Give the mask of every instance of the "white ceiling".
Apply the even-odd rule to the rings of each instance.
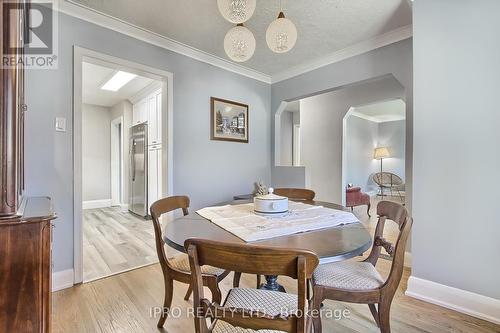
[[[377,122],[384,122],[400,120],[405,120],[406,108],[405,102],[400,99],[395,99],[397,100],[386,101],[372,104],[364,106],[358,107],[353,108],[351,115],[366,119]]]
[[[106,107],[110,107],[123,100],[130,99],[155,81],[153,79],[137,76],[116,92],[108,91],[99,88],[116,72],[116,69],[109,68],[94,64],[83,62],[82,66],[82,99],[83,103],[97,105]]]
[[[275,54],[268,49],[265,40],[265,32],[269,23],[277,17],[279,0],[259,0],[253,17],[244,24],[256,35],[257,47],[254,57],[242,65],[268,75],[273,75],[316,60],[358,43],[372,39],[383,34],[411,24],[411,4],[406,0],[283,0],[284,11],[286,16],[296,23],[299,35],[296,47],[286,54]],[[217,10],[216,0],[68,0],[137,26],[224,59],[228,59],[224,52],[223,41],[225,34],[233,25],[225,20]]]

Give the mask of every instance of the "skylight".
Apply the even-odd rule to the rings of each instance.
[[[137,75],[130,73],[122,71],[118,71],[105,83],[102,85],[101,89],[115,92],[119,90],[125,85],[137,76]]]

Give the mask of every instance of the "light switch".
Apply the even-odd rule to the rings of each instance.
[[[55,127],[56,131],[62,132],[66,132],[66,118],[62,117],[56,117],[55,123]]]

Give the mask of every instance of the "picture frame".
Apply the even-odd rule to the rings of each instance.
[[[228,141],[244,143],[249,143],[249,107],[245,104],[215,97],[211,97],[210,118],[211,126],[211,140],[224,141]]]

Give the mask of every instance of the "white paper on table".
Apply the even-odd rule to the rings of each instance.
[[[254,207],[253,203],[242,204],[238,205],[229,205],[203,208],[197,211],[198,214],[247,242],[262,240],[271,238],[327,228],[359,222],[359,220],[350,212],[290,201],[289,204],[289,211],[286,215],[278,217],[270,217],[258,215],[253,212]]]

